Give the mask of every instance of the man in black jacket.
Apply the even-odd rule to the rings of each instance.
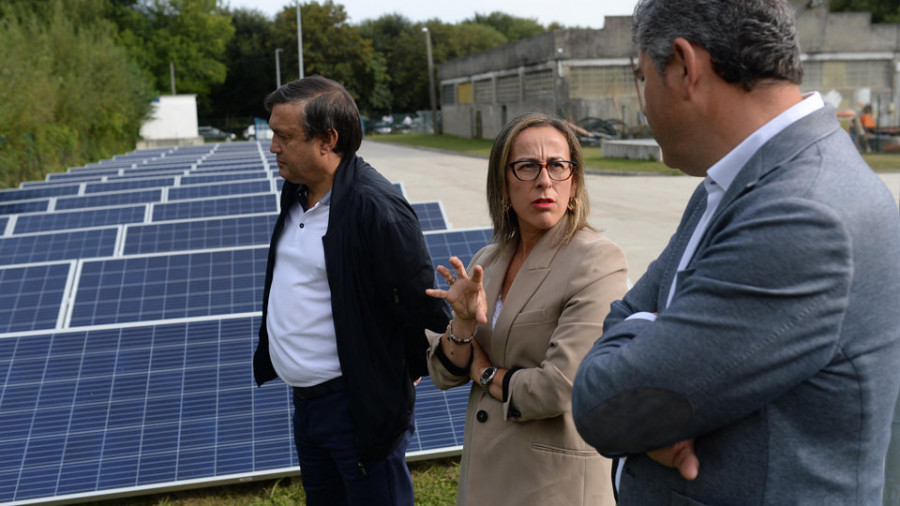
[[[280,175],[286,180],[282,191],[280,212],[270,245],[258,347],[254,357],[254,374],[259,385],[278,376],[293,388],[294,433],[307,500],[310,505],[322,504],[413,505],[412,484],[404,458],[412,428],[415,380],[426,373],[424,328],[442,331],[450,317],[443,302],[426,296],[424,291],[435,283],[432,265],[416,214],[394,186],[355,154],[362,139],[360,116],[352,97],[340,84],[317,75],[286,84],[269,95],[265,101],[274,135],[270,150],[276,154]]]

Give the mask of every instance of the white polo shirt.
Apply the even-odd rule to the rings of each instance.
[[[330,288],[328,283],[322,239],[327,230],[331,192],[306,212],[301,205],[294,206],[287,215],[282,233],[277,244],[276,258],[268,302],[266,322],[270,345],[269,352],[275,370],[280,378],[291,386],[313,386],[341,375],[332,310]]]

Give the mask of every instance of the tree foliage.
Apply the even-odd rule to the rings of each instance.
[[[304,75],[318,74],[342,83],[355,98],[361,110],[376,110],[390,107],[391,96],[388,85],[387,66],[384,56],[375,51],[371,40],[365,39],[361,34],[359,27],[347,23],[347,15],[342,5],[336,4],[331,0],[327,0],[322,4],[312,1],[301,5],[301,15]],[[296,11],[294,7],[286,7],[276,17],[274,24],[275,40],[284,50],[286,64],[282,68],[282,75],[299,76],[297,48],[297,32]]]
[[[225,82],[214,87],[208,101],[201,102],[198,114],[203,124],[214,124],[219,127],[239,134],[242,129],[252,122],[254,117],[265,117],[266,113],[263,106],[263,98],[276,88],[275,53],[276,47],[273,22],[259,11],[238,9],[229,12],[235,32],[226,48],[223,62],[227,67]],[[284,50],[280,55],[282,84],[297,77],[287,71],[287,54]],[[296,56],[296,48],[292,53]]]
[[[516,17],[499,11],[487,15],[481,14],[477,14],[471,19],[464,21],[465,24],[479,24],[489,26],[506,37],[507,41],[511,42],[536,35],[544,32],[545,28],[534,19]]]
[[[170,63],[174,63],[176,93],[194,93],[206,98],[213,86],[223,83],[228,69],[222,62],[227,43],[235,32],[230,17],[218,4],[218,0],[113,0],[119,11],[116,19],[120,23],[120,40],[138,64],[150,74],[154,89],[159,93],[171,92]],[[120,12],[126,8],[131,12]]]
[[[900,3],[896,0],[830,0],[830,10],[833,12],[871,12],[873,23],[900,23]]]
[[[102,0],[49,0],[37,3],[15,2],[6,5],[0,17],[0,60],[4,61],[0,76],[0,186],[10,186],[24,180],[41,178],[48,172],[107,157],[133,149],[141,122],[149,109],[150,95],[137,69],[129,60],[124,50],[115,44],[113,25],[101,17],[104,7]]]

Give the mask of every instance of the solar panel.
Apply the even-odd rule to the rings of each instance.
[[[69,323],[71,327],[242,313],[258,311],[262,299],[268,246],[239,249],[231,249],[192,253],[126,257],[113,259],[85,260],[82,265]]]
[[[0,204],[0,215],[6,215],[47,211],[49,204],[49,199],[18,201],[5,204]]]
[[[492,236],[492,228],[476,228],[467,230],[435,232],[425,232],[425,242],[435,267],[439,265],[449,266],[449,257],[454,256],[459,257],[464,266],[468,265],[475,253],[485,246],[489,244]],[[435,274],[436,284],[443,289],[449,288],[443,277]]]
[[[419,221],[423,231],[444,230],[448,229],[448,222],[446,218],[442,204],[439,202],[424,202],[422,203],[412,203],[411,205]]]
[[[127,190],[134,190],[142,188],[155,188],[171,186],[174,184],[175,180],[174,176],[159,178],[146,178],[120,179],[103,182],[94,182],[86,183],[85,193],[100,193],[113,192]]]
[[[62,197],[57,199],[55,205],[55,210],[64,210],[119,206],[129,204],[139,204],[155,202],[159,202],[162,198],[162,188],[157,189],[128,191],[121,191],[69,197]]]
[[[99,227],[120,224],[144,222],[147,211],[147,205],[113,207],[83,210],[18,215],[14,230],[15,234],[35,232]]]
[[[291,433],[291,397],[289,387],[277,380],[257,389],[253,381],[251,360],[260,319],[259,315],[153,325],[57,332],[0,339],[0,378],[4,379],[0,407],[0,424],[4,429],[0,444],[0,502],[24,501],[47,497],[58,499],[96,496],[104,491],[161,487],[198,479],[212,480],[298,469]],[[426,377],[417,388],[416,430],[409,453],[421,453],[461,444],[467,389],[438,391]]]
[[[119,226],[112,227],[22,235],[0,237],[0,265],[7,265],[110,256],[114,254],[119,232]]]
[[[212,178],[204,183],[195,180],[191,186],[186,186],[170,188],[168,196],[170,201],[190,199],[197,199],[209,197],[218,197],[228,195],[259,193],[270,192],[272,187],[271,179],[255,179],[243,181],[209,184],[217,180]]]
[[[74,183],[67,185],[57,185],[35,188],[12,189],[0,190],[0,202],[9,202],[21,200],[29,200],[47,197],[70,195],[76,195],[79,191],[79,185]]]
[[[277,213],[268,213],[230,218],[217,218],[134,225],[126,225],[123,254],[127,255],[234,247],[269,244]]]
[[[0,334],[7,333],[56,328],[60,319],[62,304],[69,285],[70,272],[73,266],[71,262],[18,266],[0,267]]]
[[[278,208],[278,195],[273,193],[223,197],[154,204],[152,208],[152,221],[155,222],[207,217],[216,217],[277,212]]]

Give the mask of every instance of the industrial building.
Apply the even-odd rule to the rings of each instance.
[[[443,133],[472,138],[493,138],[506,121],[524,112],[537,111],[556,114],[577,124],[588,118],[614,119],[623,123],[628,131],[639,131],[642,123],[638,93],[632,70],[637,58],[631,39],[631,18],[627,16],[607,17],[603,29],[571,29],[548,32],[447,62],[439,66],[441,112]],[[872,104],[881,127],[900,125],[895,104],[900,103],[900,24],[872,24],[870,13],[828,13],[827,2],[791,0],[797,11],[804,71],[803,90],[820,92],[839,108],[860,110],[866,104]]]

